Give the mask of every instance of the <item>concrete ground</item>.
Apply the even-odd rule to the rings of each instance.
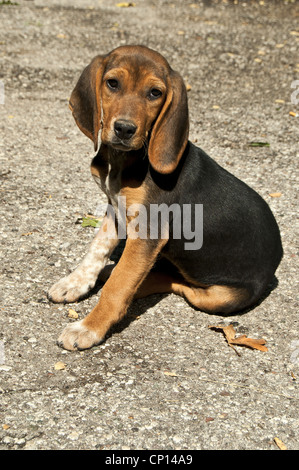
[[[298,27],[298,3],[278,1],[226,1],[138,0],[131,7],[120,7],[117,2],[101,0],[17,0],[17,4],[0,4],[0,84],[1,228],[0,373],[0,449],[22,449],[187,450],[196,449],[277,450],[276,437],[290,450],[298,449],[298,409],[299,345],[297,311],[297,253],[296,232],[298,165],[299,86]],[[125,320],[113,330],[104,344],[83,352],[68,352],[56,346],[56,339],[65,325],[75,320],[68,317],[71,307],[82,319],[97,302],[100,292],[77,304],[65,305],[51,304],[46,297],[46,290],[77,265],[93,237],[94,229],[78,223],[84,214],[93,212],[103,199],[90,176],[89,164],[93,155],[91,142],[76,127],[68,107],[68,99],[81,71],[95,54],[108,52],[119,45],[136,43],[150,46],[163,54],[192,88],[188,93],[191,119],[190,138],[226,168],[257,190],[269,204],[279,223],[284,247],[284,258],[277,272],[277,285],[264,301],[247,313],[228,317],[206,314],[195,310],[181,297],[156,295],[133,303]],[[234,322],[236,333],[267,340],[268,353],[238,347],[239,356],[227,344],[222,334],[207,327]],[[249,146],[250,142],[265,142],[266,146]]]

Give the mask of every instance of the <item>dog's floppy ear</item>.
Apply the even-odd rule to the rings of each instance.
[[[69,105],[76,122],[81,131],[93,141],[95,151],[97,150],[98,144],[98,134],[101,124],[101,100],[100,91],[106,56],[96,56],[88,66],[83,71],[72,93],[69,101]]]
[[[150,164],[158,173],[167,174],[173,172],[177,166],[188,142],[189,124],[187,94],[186,87],[182,78],[177,72],[171,71],[168,79],[166,100],[158,117],[153,127],[150,139],[148,152]]]

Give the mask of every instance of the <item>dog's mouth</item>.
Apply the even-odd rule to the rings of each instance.
[[[113,136],[111,140],[106,141],[106,144],[112,147],[113,149],[126,152],[139,150],[143,147],[144,141],[142,138],[126,139],[124,140],[119,138],[115,136]]]
[[[113,149],[117,150],[126,151],[135,150],[135,147],[130,144],[129,142],[123,141],[119,139],[115,139],[108,143]]]

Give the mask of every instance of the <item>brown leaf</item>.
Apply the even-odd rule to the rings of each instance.
[[[247,346],[248,347],[266,352],[268,350],[266,346],[264,346],[266,342],[264,339],[252,339],[245,336],[247,335],[243,335],[231,341],[232,344],[241,345]]]
[[[221,330],[224,334],[229,346],[233,348],[238,355],[240,354],[236,350],[233,345],[245,346],[250,348],[255,349],[266,352],[268,350],[266,346],[264,346],[266,342],[264,339],[255,339],[249,338],[245,335],[242,335],[236,338],[235,335],[236,333],[232,324],[226,326],[220,326],[212,325],[208,327],[217,330]]]

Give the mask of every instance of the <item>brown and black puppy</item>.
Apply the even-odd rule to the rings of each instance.
[[[77,125],[93,142],[96,153],[91,166],[92,175],[108,197],[108,210],[101,227],[82,262],[75,271],[55,284],[49,291],[49,298],[55,302],[74,302],[86,295],[94,286],[120,239],[127,237],[124,251],[103,288],[99,302],[87,317],[66,327],[59,339],[59,344],[68,350],[89,348],[103,340],[109,328],[123,317],[132,299],[154,293],[171,292],[184,296],[195,307],[206,312],[232,313],[253,305],[258,301],[271,281],[282,256],[282,248],[278,226],[266,202],[252,189],[222,168],[201,150],[188,141],[188,110],[186,88],[181,77],[159,53],[142,46],[122,46],[103,56],[97,56],[83,72],[71,96],[70,105]],[[166,258],[173,268],[166,271],[151,270],[158,257]],[[98,151],[98,135],[101,129],[101,145]]]

